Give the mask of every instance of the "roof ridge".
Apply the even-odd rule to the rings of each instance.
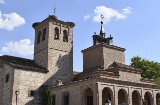
[[[2,55],[2,57],[1,55],[2,59],[16,59],[14,60],[19,59],[20,59],[24,61],[24,60],[27,61],[25,60],[30,61],[34,61],[34,60],[26,58],[19,57],[7,55]]]

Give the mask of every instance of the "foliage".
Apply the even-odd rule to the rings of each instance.
[[[40,91],[40,96],[42,105],[52,105],[52,98],[51,93],[48,88],[42,88],[41,93]]]
[[[157,105],[160,105],[160,98],[158,98],[158,100]]]
[[[142,75],[141,73],[142,77],[147,78],[153,79],[157,82],[156,83],[160,85],[160,63],[152,61],[151,61],[144,59],[140,58],[142,57],[136,56],[137,57],[133,57],[131,60],[131,66],[139,69],[143,70]]]
[[[148,105],[148,103],[146,99],[142,99],[143,103],[143,105]]]

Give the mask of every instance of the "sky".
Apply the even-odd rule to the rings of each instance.
[[[153,61],[160,62],[160,26],[160,0],[0,0],[0,55],[9,55],[21,57],[26,58],[33,59],[34,47],[34,30],[31,25],[35,22],[39,22],[43,20],[49,16],[47,15],[53,15],[54,11],[54,7],[56,7],[56,15],[59,20],[68,21],[74,22],[76,24],[74,28],[74,43],[73,47],[74,61],[74,71],[83,71],[83,58],[81,50],[85,49],[93,45],[92,36],[94,32],[99,33],[100,29],[100,15],[103,14],[104,18],[104,28],[107,36],[112,35],[113,39],[113,45],[121,47],[126,49],[125,54],[125,63],[130,66],[130,61],[132,57],[137,56]]]

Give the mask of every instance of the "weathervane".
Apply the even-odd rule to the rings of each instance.
[[[102,13],[100,17],[101,19],[101,24],[103,24],[104,15],[103,17]]]
[[[101,22],[104,18],[104,17],[101,13],[101,17],[100,15],[101,18]]]
[[[54,16],[56,12],[56,4],[54,7]]]

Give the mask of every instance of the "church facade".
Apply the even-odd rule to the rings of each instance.
[[[134,105],[143,105],[143,100],[147,100],[148,105],[158,105],[158,100],[160,97],[160,86],[156,85],[154,80],[141,77],[142,70],[141,70],[125,65],[125,53],[124,55],[125,48],[123,48],[113,45],[113,38],[114,37],[110,36],[106,38],[103,26],[103,21],[101,24],[100,33],[93,35],[93,46],[82,50],[83,56],[83,71],[79,73],[73,71],[73,29],[75,25],[73,22],[66,22],[59,20],[55,15],[50,15],[41,22],[37,22],[32,25],[35,30],[34,56],[34,60],[33,60],[6,55],[0,56],[0,105],[41,105],[39,94],[40,87],[47,86],[52,94],[53,101],[53,105],[105,105],[106,100],[110,100],[112,105],[119,105],[123,104]]]

